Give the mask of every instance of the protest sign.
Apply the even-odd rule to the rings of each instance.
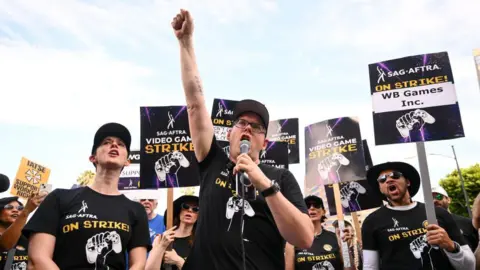
[[[47,184],[49,178],[51,170],[44,166],[30,160],[24,157],[22,157],[19,168],[12,186],[10,192],[12,195],[27,199],[33,193],[38,191],[41,184]]]
[[[298,141],[299,129],[299,122],[298,118],[292,118],[288,119],[282,119],[271,121],[269,123],[267,135],[267,139],[270,141],[281,142],[286,142],[288,146],[288,150],[289,164],[296,164],[300,162],[299,155],[299,145]]]
[[[342,182],[361,180],[365,179],[365,163],[361,137],[358,119],[354,117],[345,117],[327,120],[307,126],[305,130],[306,188],[309,189],[316,185],[324,185]]]
[[[465,136],[455,89],[454,81],[449,59],[447,52],[436,53],[411,56],[372,64],[369,65],[370,82],[373,107],[373,116],[375,140],[375,145],[381,145],[425,141],[431,141],[458,138]]]
[[[211,117],[214,127],[214,133],[216,137],[217,141],[228,141],[227,136],[228,131],[232,128],[234,120],[233,115],[234,117],[234,109],[238,101],[222,99],[215,98],[213,103]]]
[[[141,107],[141,139],[140,162],[140,189],[165,188],[195,186],[199,185],[199,174],[198,165],[195,157],[193,144],[192,144],[189,130],[188,115],[186,110],[186,106],[167,106],[163,107]]]
[[[139,150],[132,150],[129,155],[130,165],[125,167],[122,171],[120,175],[118,186],[119,190],[131,190],[140,188],[140,155],[141,155]]]

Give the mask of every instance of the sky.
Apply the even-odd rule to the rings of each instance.
[[[0,1],[0,150],[0,172],[14,179],[22,155],[52,169],[49,182],[56,188],[70,188],[80,173],[94,168],[88,160],[95,131],[106,122],[120,122],[129,128],[133,136],[132,150],[140,147],[140,106],[184,105],[185,101],[180,76],[178,43],[169,24],[180,8],[189,9],[195,21],[195,47],[208,107],[212,106],[214,98],[238,100],[246,98],[256,99],[268,105],[271,119],[300,118],[300,163],[290,167],[303,190],[304,165],[303,127],[329,118],[356,116],[360,118],[362,137],[368,141],[374,164],[389,161],[406,161],[418,168],[415,144],[374,146],[371,97],[369,87],[368,64],[411,55],[448,51],[451,62],[466,138],[426,143],[431,182],[434,187],[441,178],[456,168],[450,145],[454,145],[461,168],[479,162],[480,130],[477,119],[480,96],[479,84],[471,51],[480,47],[478,12],[480,1],[410,0],[346,0],[342,1],[208,0],[136,0],[84,0],[32,1]],[[166,200],[166,192],[158,192],[162,213]],[[422,191],[414,198],[423,202]]]

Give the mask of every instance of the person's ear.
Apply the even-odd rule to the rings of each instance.
[[[91,155],[89,158],[89,161],[95,164],[97,160],[96,161],[96,156],[95,155]]]

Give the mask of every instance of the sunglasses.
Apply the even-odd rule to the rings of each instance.
[[[307,203],[307,209],[311,208],[311,206],[312,206],[317,209],[323,208],[323,205],[319,204],[321,203],[314,202],[311,202]]]
[[[380,183],[384,183],[389,178],[397,180],[398,179],[403,175],[402,173],[397,171],[393,171],[393,172],[385,174],[380,175],[377,179],[378,182]]]
[[[436,200],[443,200],[443,199],[445,196],[441,194],[436,194],[433,198]]]
[[[186,210],[190,210],[190,209],[194,212],[196,213],[199,212],[199,207],[197,206],[191,206],[185,203],[182,203],[181,205],[182,209]]]
[[[19,205],[15,207],[12,205],[8,204],[9,205],[5,205],[4,208],[6,210],[13,210],[15,208],[19,211],[21,211],[25,208],[23,207],[25,206]]]
[[[243,119],[238,119],[238,120],[234,122],[234,125],[239,128],[241,129],[245,129],[248,125],[250,125],[253,133],[259,133],[259,134],[267,132],[264,126],[260,124],[256,123],[249,122]]]

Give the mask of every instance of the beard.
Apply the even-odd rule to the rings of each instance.
[[[407,195],[407,187],[399,187],[392,191],[387,188],[385,193],[384,194],[387,198],[388,200],[393,202],[400,203],[404,201],[406,199]]]

